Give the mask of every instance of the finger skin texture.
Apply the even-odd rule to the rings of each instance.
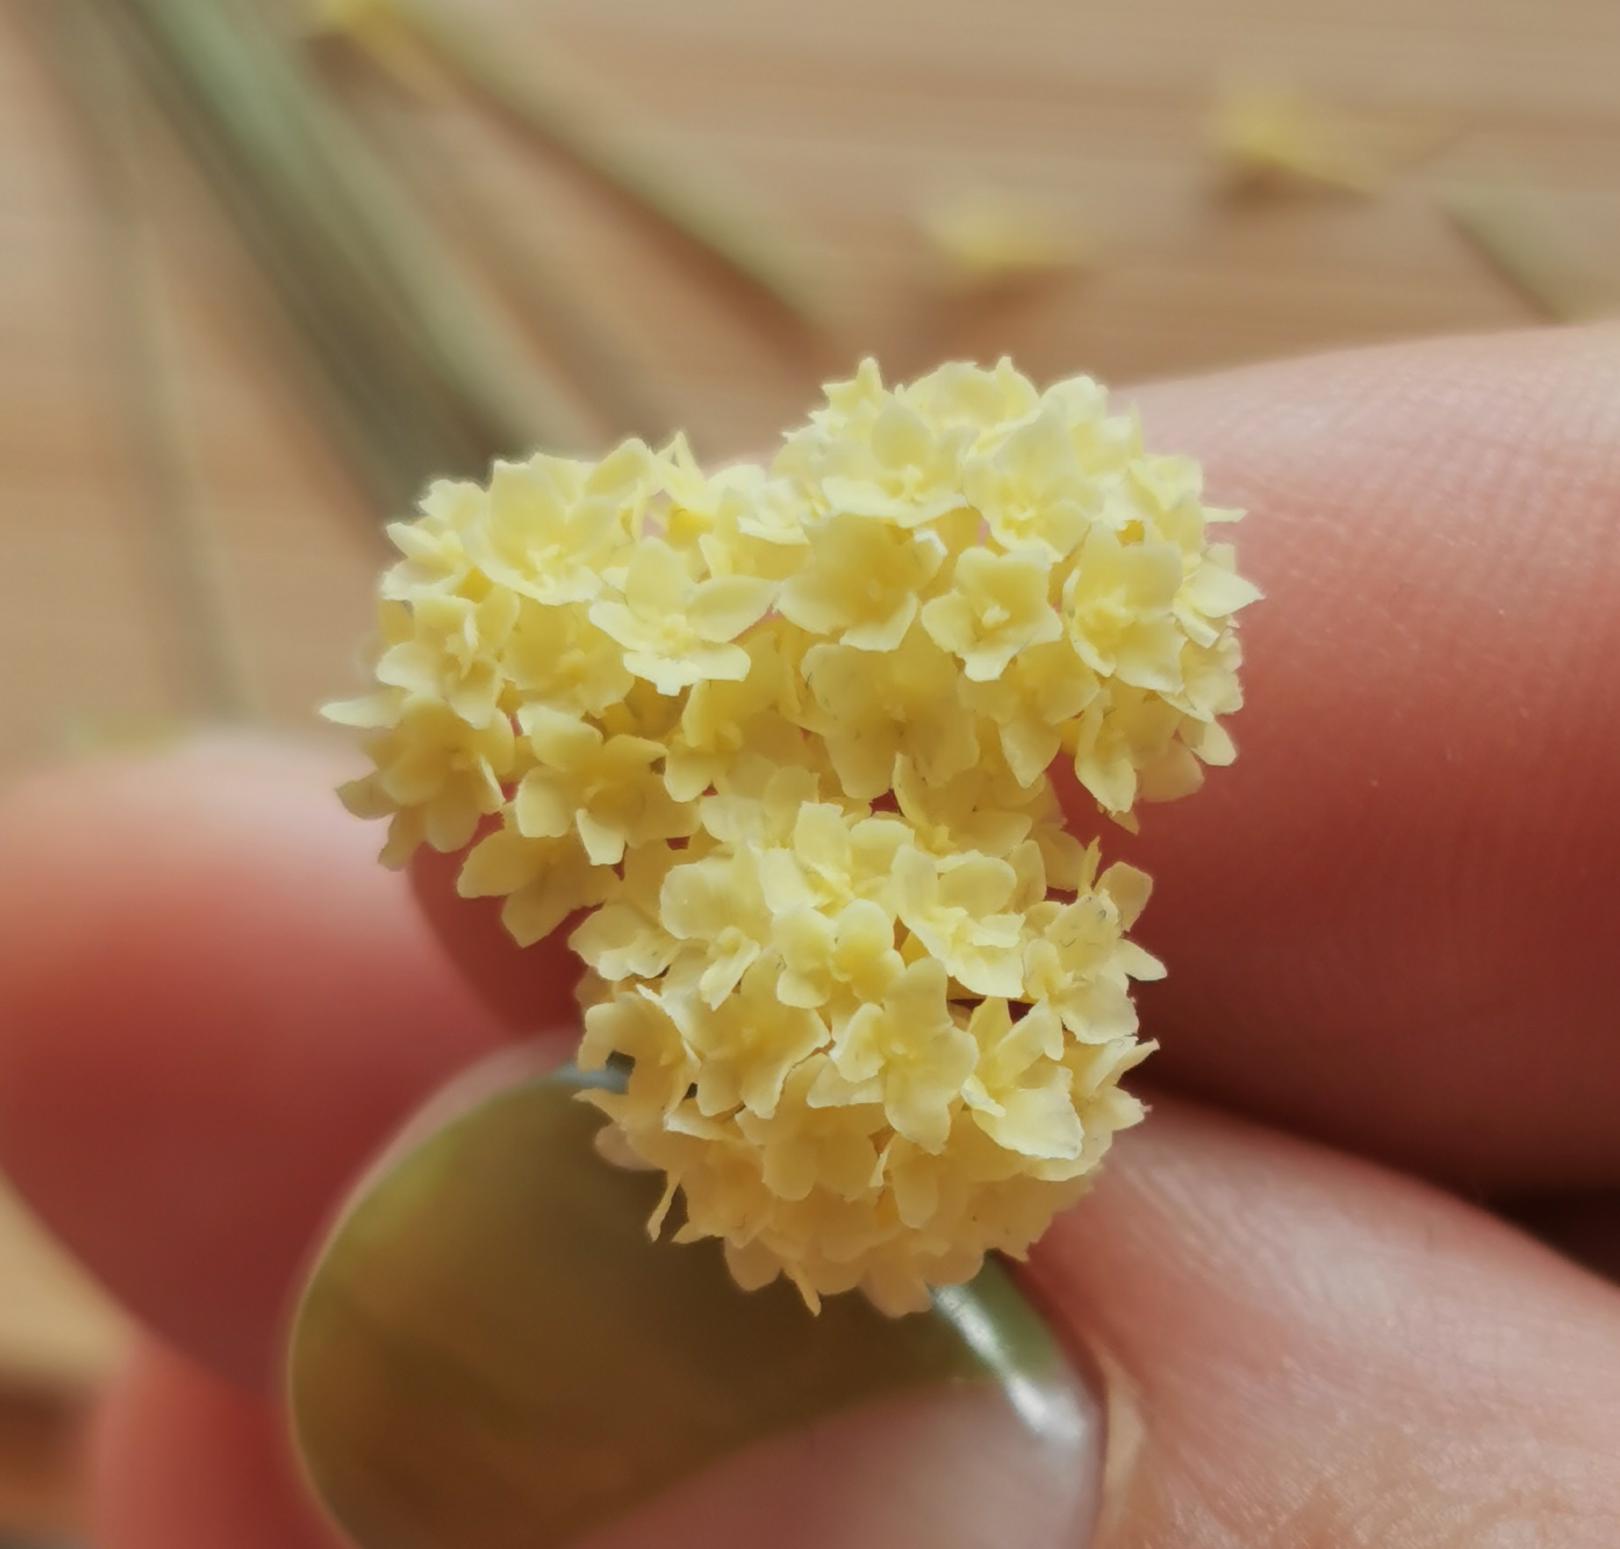
[[[1620,1063],[1614,1039],[1620,960],[1612,941],[1620,866],[1620,566],[1620,329],[1609,325],[1371,350],[1269,366],[1140,392],[1150,442],[1202,457],[1212,499],[1251,510],[1236,535],[1242,564],[1269,594],[1244,617],[1247,708],[1232,722],[1241,755],[1187,802],[1145,810],[1139,858],[1157,882],[1140,936],[1170,964],[1168,980],[1143,992],[1143,1020],[1164,1045],[1154,1075],[1226,1105],[1479,1187],[1613,1184],[1620,1167]]]
[[[93,1485],[92,1538],[99,1549],[339,1549],[340,1540],[307,1502],[285,1443],[283,1420],[262,1403],[156,1345],[142,1348],[107,1398],[97,1422],[91,1448]]]
[[[1610,1549],[1620,1538],[1620,1294],[1491,1218],[1421,1183],[1263,1129],[1167,1101],[1127,1146],[1087,1206],[1061,1219],[1028,1266],[1026,1283],[1106,1388],[1109,1405],[1107,1480],[1094,1549]],[[191,1367],[147,1356],[121,1391],[100,1436],[97,1516],[110,1549],[318,1546],[290,1503],[278,1421]],[[854,1438],[780,1437],[756,1468],[711,1479],[705,1512],[680,1497],[634,1513],[598,1541],[618,1549],[709,1549],[717,1522],[755,1528],[770,1515],[756,1496],[762,1466],[782,1501],[827,1494],[830,1464]],[[842,1523],[827,1549],[891,1522],[890,1542],[908,1542],[894,1509],[895,1473],[853,1466],[833,1468],[835,1502],[822,1501],[817,1519]],[[988,1542],[1031,1542],[1016,1490],[1007,1494]]]
[[[499,1041],[500,1031],[439,952],[400,879],[374,864],[375,836],[343,812],[330,792],[341,768],[326,756],[264,743],[218,741],[166,756],[73,765],[32,778],[0,807],[0,1164],[63,1238],[139,1316],[198,1358],[253,1383],[269,1368],[292,1276],[338,1189],[425,1092]]]
[[[1058,1221],[1036,1251],[1026,1280],[1056,1321],[1107,1375],[1110,1390],[1110,1477],[1096,1549],[1443,1549],[1598,1549],[1620,1543],[1620,1293],[1493,1218],[1426,1185],[1292,1138],[1186,1106],[1162,1103],[1144,1130],[1128,1138],[1093,1197]]]

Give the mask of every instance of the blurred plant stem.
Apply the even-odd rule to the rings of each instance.
[[[391,165],[400,168],[428,206],[443,207],[454,225],[471,233],[478,255],[523,322],[543,345],[563,363],[584,397],[606,418],[615,434],[635,434],[659,441],[677,428],[667,410],[655,402],[630,349],[608,320],[590,315],[589,303],[568,272],[496,208],[477,174],[446,148],[434,124],[423,124],[417,111],[374,99],[360,113]]]
[[[105,0],[99,8],[173,122],[279,294],[324,391],[324,408],[356,470],[383,511],[400,509],[433,475],[481,473],[496,456],[517,454],[540,442],[568,451],[590,440],[580,417],[512,346],[502,319],[428,221],[371,155],[358,133],[280,37],[243,0]]]
[[[466,21],[450,0],[386,0],[388,10],[443,66],[520,130],[564,154],[644,215],[649,215],[804,329],[817,332],[824,322],[820,300],[786,245],[776,239],[771,214],[750,207],[741,195],[722,195],[707,176],[695,176],[691,168],[658,152],[649,134],[632,130],[636,115],[569,81],[574,74],[530,51],[517,57]]]
[[[229,607],[217,534],[200,502],[184,429],[188,417],[175,363],[153,233],[143,210],[134,150],[137,114],[125,79],[101,23],[85,0],[57,0],[48,13],[48,38],[61,75],[77,102],[101,205],[102,261],[108,290],[114,377],[140,471],[164,583],[160,593],[174,599],[171,626],[176,632],[180,674],[197,713],[216,719],[242,719],[254,708],[242,646]]]
[[[1605,266],[1574,253],[1571,243],[1549,222],[1546,204],[1509,189],[1459,188],[1442,192],[1441,205],[1451,222],[1506,281],[1545,318],[1566,323],[1588,320],[1620,312],[1620,281]]]

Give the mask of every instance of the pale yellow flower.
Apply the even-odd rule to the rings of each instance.
[[[771,604],[775,584],[760,578],[730,576],[697,580],[674,548],[659,539],[643,539],[630,559],[620,597],[604,597],[591,604],[590,620],[625,647],[624,665],[634,674],[652,683],[661,693],[672,694],[706,679],[744,679],[751,659],[735,638],[761,618]]]
[[[771,936],[772,920],[760,884],[758,859],[750,851],[722,848],[700,859],[673,866],[663,880],[658,907],[664,929],[682,945],[671,972],[672,980],[683,983],[690,979],[703,1002],[713,1008],[732,993],[746,972],[763,954]]]
[[[1023,917],[1034,907],[1046,901],[1052,888],[1059,885],[1049,880],[1044,849],[1039,838],[1035,834],[1019,843],[1005,857],[1014,874],[1014,884],[1006,911]]]
[[[1052,810],[1035,817],[1030,840],[1038,852],[1047,888],[1063,892],[1076,892],[1084,885],[1082,879],[1086,873],[1088,849],[1067,827],[1067,819],[1056,797],[1047,786],[1042,803]]]
[[[894,871],[896,914],[931,956],[970,994],[1016,996],[1022,991],[1022,917],[1011,909],[1018,885],[1018,874],[1007,861],[970,853],[948,861],[910,847],[897,854]]]
[[[1007,552],[1036,547],[1058,560],[1074,551],[1102,504],[1102,491],[1083,469],[1063,405],[1053,401],[1010,432],[995,449],[966,463],[962,475],[963,491],[983,517],[992,538]]]
[[[1080,268],[1091,259],[1091,247],[1051,205],[998,188],[967,188],[934,200],[922,213],[921,229],[941,267],[943,280],[953,289],[965,293],[999,293],[1045,277]]]
[[[975,1010],[967,1025],[980,1050],[976,1071],[967,1084],[965,1096],[975,1122],[1003,1149],[1042,1159],[1072,1161],[1081,1155],[1085,1129],[1073,1102],[1073,1072],[1063,1062],[1063,1027],[1050,1005],[1036,1005],[1015,1022],[1004,999],[986,999]]]
[[[804,1201],[814,1189],[824,1189],[850,1202],[870,1192],[878,1166],[878,1153],[873,1137],[887,1125],[882,1107],[876,1103],[817,1108],[809,1105],[808,1097],[827,1062],[825,1055],[813,1054],[789,1073],[774,1112],[767,1118],[745,1109],[737,1115],[737,1126],[744,1138],[759,1149],[765,1186],[781,1201]]]
[[[518,785],[511,808],[519,831],[530,838],[558,838],[575,831],[593,864],[614,866],[622,859],[626,846],[688,835],[696,826],[695,808],[672,801],[654,765],[664,756],[661,743],[624,734],[607,737],[595,726],[543,705],[527,705],[520,713],[520,723],[536,761]]]
[[[1002,421],[1022,414],[1034,390],[1005,360],[991,373],[957,362],[907,386],[886,390],[875,362],[867,359],[850,381],[828,386],[825,405],[812,412],[809,425],[789,434],[773,465],[773,475],[800,489],[818,515],[859,514],[910,527],[933,523],[965,508],[958,475],[963,455],[999,429]]]
[[[626,851],[622,878],[599,908],[593,911],[569,937],[569,947],[604,981],[615,982],[631,977],[654,979],[665,973],[680,947],[661,916],[661,892],[670,868],[691,858],[687,852],[662,843],[646,843]]]
[[[1146,773],[1152,771],[1155,799],[1168,800],[1196,789],[1200,774],[1189,749],[1175,740],[1187,720],[1174,704],[1146,690],[1119,687],[1092,700],[1070,731],[1074,746],[1074,765],[1077,777],[1105,811],[1117,815],[1128,814],[1146,783]]]
[[[1081,659],[1099,676],[1114,677],[1132,687],[1172,693],[1181,688],[1180,659],[1184,639],[1172,611],[1182,582],[1183,560],[1176,546],[1160,543],[1124,544],[1108,528],[1096,527],[1089,533],[1063,591],[1062,604],[1068,636]]]
[[[350,699],[326,702],[318,710],[322,718],[335,724],[367,732],[379,731],[396,726],[411,696],[404,689],[379,684],[363,694]],[[376,662],[390,650],[413,637],[414,625],[410,607],[400,602],[383,599],[378,603],[375,631],[367,647],[374,678]]]
[[[898,646],[918,612],[920,592],[939,569],[945,557],[945,546],[934,533],[913,533],[861,515],[838,514],[813,528],[806,565],[784,583],[776,603],[784,616],[810,633],[829,637],[864,652],[889,652]]]
[[[482,520],[471,524],[466,535],[467,549],[484,573],[501,585],[541,603],[558,604],[589,601],[602,593],[605,571],[616,560],[623,561],[634,523],[653,485],[653,457],[642,442],[624,443],[599,465],[540,454],[523,463],[496,463]]]
[[[908,966],[896,979],[880,1004],[862,1003],[838,1027],[829,1062],[809,1092],[808,1101],[814,1107],[881,1101],[893,1130],[926,1150],[939,1151],[949,1134],[952,1105],[957,1102],[978,1057],[973,1037],[953,1021],[946,998],[946,971],[937,960],[924,959]]]
[[[488,487],[440,482],[392,536],[402,556],[384,576],[371,690],[324,713],[365,733],[374,772],[344,789],[351,808],[391,822],[384,859],[402,865],[420,842],[464,853],[459,891],[500,898],[507,930],[526,945],[573,921],[584,1068],[629,1062],[627,1087],[584,1094],[605,1117],[597,1148],[613,1162],[663,1174],[653,1233],[681,1195],[680,1243],[715,1238],[740,1286],[788,1278],[808,1303],[856,1289],[893,1315],[927,1306],[931,1287],[968,1281],[991,1250],[1019,1257],[1091,1183],[1115,1135],[1144,1112],[1119,1082],[1153,1047],[1138,1038],[1132,984],[1163,972],[1128,936],[1148,896],[1144,874],[1102,860],[1068,828],[1049,770],[1064,755],[1105,813],[1134,828],[1136,804],[1183,794],[1236,752],[1223,722],[1241,703],[1236,615],[1259,594],[1209,532],[1236,515],[1207,504],[1196,462],[1146,451],[1139,421],[1083,376],[1039,392],[1005,360],[989,370],[957,363],[890,389],[868,361],[789,436],[772,465],[702,471],[679,436],[658,453],[629,441],[598,462],[543,456],[497,467]]]
[[[1229,544],[1212,544],[1198,559],[1177,595],[1175,609],[1177,620],[1188,639],[1207,649],[1221,639],[1228,619],[1241,609],[1260,599],[1262,594],[1256,585],[1235,571],[1235,552]]]
[[[927,783],[944,782],[972,767],[980,752],[974,717],[964,714],[958,698],[959,667],[918,628],[893,652],[877,656],[845,646],[816,646],[805,655],[804,667],[814,700],[825,716],[822,738],[847,795],[869,800],[888,792],[897,757],[908,756]]]
[[[665,776],[670,793],[678,800],[693,800],[714,786],[745,750],[764,758],[792,759],[803,741],[799,729],[781,711],[798,697],[798,684],[782,654],[779,639],[764,628],[742,643],[751,663],[742,680],[709,680],[695,684],[687,696],[676,734],[669,740]]]
[[[662,1140],[675,1148],[670,1181],[678,1179],[684,1198],[686,1219],[673,1238],[678,1244],[716,1237],[725,1241],[728,1265],[734,1251],[747,1245],[771,1213],[776,1203],[763,1179],[763,1155],[741,1132],[737,1114],[716,1117],[703,1115],[695,1100],[686,1101],[663,1121]]]
[[[910,1250],[911,1265],[895,1253],[884,1268],[891,1281],[887,1294],[901,1303],[915,1298],[918,1283],[953,1284],[974,1274],[987,1249],[1022,1259],[1057,1211],[1071,1205],[1090,1183],[1090,1177],[1113,1135],[1101,1122],[1085,1132],[1080,1156],[1068,1160],[1036,1157],[1000,1145],[987,1134],[972,1109],[958,1112],[946,1147],[932,1156],[897,1138],[886,1151],[885,1164],[904,1223],[910,1230],[903,1244]],[[1082,1123],[1101,1112],[1100,1100],[1082,1115]]]
[[[742,755],[728,771],[721,790],[699,801],[700,824],[706,833],[721,843],[761,849],[789,843],[802,808],[823,800],[823,780],[813,767],[798,763],[783,765],[758,756]]]
[[[855,900],[879,898],[887,894],[895,857],[910,838],[906,824],[890,816],[873,814],[863,806],[850,809],[829,802],[807,801],[796,806],[788,832],[779,834],[760,859],[760,878],[771,911],[782,916],[807,908],[836,913]]]
[[[1217,96],[1208,127],[1210,149],[1232,187],[1272,193],[1317,188],[1368,196],[1390,175],[1344,116],[1305,95],[1285,87],[1251,84],[1230,84]]]
[[[1126,467],[1126,479],[1141,509],[1148,514],[1153,528],[1193,557],[1203,551],[1206,522],[1236,519],[1237,514],[1215,510],[1203,505],[1203,473],[1196,460],[1186,456],[1143,453],[1135,457]]]
[[[627,735],[655,741],[665,745],[674,734],[683,708],[683,696],[664,695],[645,679],[633,677],[622,701],[609,706],[594,718],[606,735]]]
[[[872,899],[853,898],[832,916],[804,906],[777,917],[772,941],[783,963],[776,991],[783,1004],[817,1008],[825,1005],[842,986],[861,1000],[881,1002],[905,966],[895,946],[895,924],[892,915]]]
[[[997,680],[962,685],[963,704],[994,722],[1002,755],[1013,775],[1026,788],[1039,784],[1061,749],[1065,729],[1072,726],[1101,691],[1098,678],[1078,657],[1071,643],[1064,638],[1020,652]]]
[[[1106,1137],[1109,1132],[1138,1123],[1144,1111],[1141,1103],[1118,1088],[1117,1081],[1149,1057],[1158,1046],[1154,1043],[1122,1038],[1097,1044],[1072,1044],[1065,1052],[1064,1061],[1074,1075],[1074,1089],[1088,1132]]]
[[[477,484],[464,481],[439,480],[431,484],[419,504],[419,516],[413,520],[388,523],[385,533],[403,557],[384,573],[378,590],[384,600],[411,601],[425,594],[453,592],[468,580],[473,567],[465,548],[465,534],[482,517],[487,505],[487,492]]]
[[[984,767],[969,770],[951,780],[931,786],[924,781],[911,760],[902,756],[896,764],[893,780],[894,799],[917,847],[940,857],[954,857],[968,850],[1003,859],[1030,834],[1034,819],[1024,791],[1006,788],[1006,774]]]
[[[773,1115],[791,1067],[828,1042],[828,1029],[816,1011],[783,1005],[775,996],[775,973],[763,962],[744,975],[734,994],[712,1007],[695,993],[667,992],[660,998],[695,1058],[694,1100],[700,1113],[707,1117],[732,1111],[740,1105],[765,1118]]]
[[[1098,382],[1084,376],[1054,384],[1045,397],[1062,405],[1083,466],[1089,474],[1103,481],[1102,519],[1117,530],[1140,518],[1137,503],[1120,491],[1144,455],[1141,421],[1134,407],[1120,413],[1109,413],[1108,393]]]
[[[801,565],[808,540],[805,524],[807,505],[787,481],[770,477],[758,465],[738,463],[708,475],[697,467],[683,438],[678,437],[666,453],[664,488],[671,504],[665,519],[665,536],[672,544],[696,547],[715,576],[739,574],[782,580]]]
[[[959,468],[970,436],[961,429],[938,424],[898,397],[892,397],[877,410],[864,438],[833,441],[822,448],[819,483],[824,503],[829,511],[873,518],[904,527],[919,527],[963,506]]]
[[[963,1166],[961,1110],[952,1116],[944,1145],[925,1148],[897,1133],[892,1135],[880,1155],[880,1170],[899,1225],[915,1235],[912,1251],[919,1266],[939,1250],[940,1236],[936,1227],[945,1194],[954,1186],[967,1182],[967,1171]],[[899,1284],[889,1287],[889,1298],[898,1299],[902,1293]],[[916,1295],[916,1286],[909,1286],[907,1300]]]
[[[967,362],[947,362],[921,377],[896,389],[896,395],[930,424],[949,432],[963,433],[961,441],[968,453],[977,453],[996,443],[1039,408],[1041,396],[1027,377],[1016,370],[1009,357],[1004,356],[989,370]]]
[[[503,897],[502,924],[522,947],[551,935],[568,916],[609,896],[615,880],[610,868],[593,864],[575,837],[531,838],[519,831],[509,813],[506,822],[470,848],[457,878],[457,890],[461,897]]]
[[[926,603],[921,610],[921,623],[935,643],[962,661],[968,681],[981,682],[998,678],[1017,653],[1058,639],[1063,630],[1057,614],[1048,601],[1049,561],[1037,550],[1001,555],[975,548],[957,559],[950,590]]]
[[[697,1061],[655,992],[643,987],[614,994],[611,998],[585,1008],[583,1035],[575,1057],[580,1070],[601,1071],[614,1054],[633,1062],[625,1093],[619,1099],[622,1117],[636,1125],[658,1125],[686,1098],[697,1072]]]
[[[748,486],[764,473],[753,464],[741,464],[709,474],[698,464],[685,433],[678,431],[658,454],[660,490],[666,498],[667,508],[663,521],[665,539],[678,548],[689,549],[715,525],[717,513],[737,483]]]
[[[1083,892],[1070,904],[1046,903],[1029,911],[1028,926],[1033,933],[1023,947],[1023,997],[1050,1007],[1070,1034],[1084,1043],[1107,1042],[1135,1035],[1138,1018],[1129,994],[1129,981],[1161,978],[1164,970],[1157,960],[1123,936],[1146,901],[1147,887],[1144,875],[1132,867],[1117,866],[1104,873],[1093,891]]]
[[[417,598],[411,610],[413,635],[390,646],[377,661],[376,674],[379,682],[425,699],[442,699],[454,713],[473,726],[485,726],[499,713],[498,704],[504,680],[500,657],[518,617],[518,598],[508,591],[493,590],[477,603],[457,595],[425,593]]]
[[[397,726],[410,697],[398,688],[382,688],[351,699],[327,702],[319,708],[320,716],[333,724],[369,732],[385,730]]]
[[[824,402],[811,410],[808,424],[787,432],[769,470],[772,476],[803,492],[819,516],[828,512],[816,481],[829,447],[868,440],[874,419],[891,400],[876,361],[869,357],[861,362],[853,378],[824,386]]]
[[[583,605],[544,605],[524,597],[500,661],[512,691],[523,704],[542,704],[573,716],[601,716],[626,699],[633,681],[617,643],[592,624]]]
[[[416,698],[404,701],[395,724],[373,738],[366,748],[376,767],[373,774],[344,786],[340,794],[350,809],[363,816],[394,815],[383,859],[390,866],[403,866],[421,842],[448,854],[468,844],[482,818],[499,810],[505,800],[502,781],[513,769],[516,742],[510,724],[502,717],[475,728],[437,700]]]
[[[1212,722],[1218,717],[1234,713],[1242,706],[1243,698],[1238,673],[1242,655],[1238,637],[1228,630],[1213,645],[1206,647],[1191,643],[1182,653],[1183,689],[1178,701],[1190,715],[1201,721]],[[1220,759],[1207,759],[1212,763],[1220,763]]]
[[[686,1222],[676,1241],[719,1238],[737,1283],[752,1290],[785,1273],[813,1310],[822,1297],[859,1288],[881,1309],[896,1316],[928,1305],[928,1287],[970,1280],[990,1248],[1021,1257],[1050,1219],[1085,1190],[1115,1131],[1139,1119],[1141,1106],[1118,1090],[1117,1081],[1149,1047],[1131,1042],[1066,1048],[1060,1076],[1052,1075],[1046,1038],[1031,1052],[1028,1031],[1001,1037],[993,1008],[973,1032],[957,1028],[977,1054],[962,1060],[964,1100],[951,1103],[944,1143],[931,1152],[891,1130],[885,1108],[874,1100],[822,1103],[824,1095],[850,1097],[850,1086],[823,1052],[813,1052],[789,1071],[768,1119],[742,1108],[705,1117],[690,1099],[669,1104],[689,1070],[666,1074],[672,1056],[669,1028],[657,1022],[591,1049],[593,1064],[643,1038],[651,1071],[636,1096],[593,1092],[586,1097],[613,1122],[603,1136],[603,1153],[626,1164],[655,1167],[666,1174],[667,1188],[648,1225],[657,1232],[677,1188],[684,1195]],[[1012,1117],[1006,1136],[1034,1150],[1069,1152],[1072,1148],[1025,1094],[1053,1090],[1066,1082],[1083,1135],[1078,1156],[1040,1156],[995,1142],[982,1126],[1029,1107],[1023,1122]],[[1012,1102],[986,1102],[977,1070],[984,1069]]]

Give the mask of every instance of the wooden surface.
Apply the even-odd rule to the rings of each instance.
[[[29,1218],[0,1182],[0,1547],[6,1544],[7,1530],[45,1535],[70,1530],[80,1515],[81,1477],[78,1438],[83,1407],[112,1365],[125,1339],[122,1321]]]
[[[772,339],[720,287],[575,178],[449,100],[413,108],[406,132],[430,136],[617,327],[651,396],[714,457],[758,446],[807,406],[815,382],[873,350],[898,374],[951,355],[1012,353],[1038,377],[1082,368],[1119,382],[1336,344],[1527,321],[1527,305],[1446,223],[1435,193],[1458,180],[1525,189],[1564,239],[1595,246],[1620,275],[1620,2],[1609,0],[866,0],[456,0],[522,48],[564,51],[691,167],[756,193],[755,209],[798,245],[829,299],[835,325],[813,350]],[[184,725],[197,702],[177,631],[171,559],[147,495],[116,362],[120,261],[69,106],[38,54],[26,0],[10,0],[0,14],[0,451],[6,563],[0,567],[0,769],[79,745]],[[312,703],[343,686],[379,552],[373,523],[283,369],[281,322],[260,282],[191,176],[159,135],[148,149],[143,189],[196,501],[219,548],[219,580],[264,717],[306,729]],[[1290,82],[1401,140],[1444,147],[1370,198],[1227,203],[1213,196],[1204,125],[1217,84],[1229,78]],[[1096,270],[1011,299],[965,302],[942,294],[915,216],[933,197],[963,188],[999,188],[1037,198],[1101,251]],[[66,1372],[103,1359],[102,1334],[53,1329],[57,1269],[7,1243],[0,1223],[0,1310]]]
[[[412,131],[434,136],[610,317],[644,363],[646,387],[712,456],[759,445],[806,406],[816,380],[873,349],[897,372],[949,355],[1012,352],[1036,375],[1083,368],[1121,382],[1324,345],[1525,321],[1526,305],[1447,225],[1433,194],[1446,179],[1504,180],[1535,191],[1571,229],[1608,237],[1620,272],[1620,4],[1607,0],[1012,0],[991,7],[936,0],[548,0],[460,5],[524,46],[566,49],[688,164],[758,194],[759,213],[794,238],[824,286],[838,323],[816,351],[785,349],[761,333],[718,286],[567,173],[450,104],[423,108]],[[161,544],[155,542],[108,347],[118,301],[82,144],[18,17],[36,0],[10,0],[0,35],[1,442],[10,561],[1,573],[0,646],[8,663],[0,761],[170,722],[188,710]],[[371,521],[281,369],[280,320],[223,223],[159,143],[148,186],[200,501],[223,546],[222,581],[266,713],[294,727],[344,674],[376,558]],[[1326,101],[1447,146],[1374,197],[1225,205],[1212,197],[1204,125],[1216,83],[1231,76],[1294,81]],[[963,305],[938,296],[914,213],[940,189],[1001,186],[1046,199],[1102,247],[1096,273],[1001,302]]]

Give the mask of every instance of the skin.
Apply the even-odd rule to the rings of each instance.
[[[1250,706],[1236,724],[1244,756],[1195,800],[1147,816],[1142,844],[1117,843],[1160,879],[1141,937],[1173,970],[1142,1004],[1163,1045],[1154,1077],[1176,1092],[1123,1144],[1093,1199],[1054,1226],[1027,1273],[1031,1290],[1106,1383],[1112,1420],[1103,1549],[1613,1545],[1620,1540],[1620,1288],[1468,1200],[1510,1196],[1597,1263],[1620,1237],[1620,1058],[1613,1044],[1620,961],[1612,946],[1620,824],[1620,332],[1610,329],[1453,340],[1269,366],[1140,393],[1153,441],[1201,455],[1216,499],[1249,507],[1242,561],[1271,594],[1246,625]],[[450,898],[442,862],[420,867],[411,890],[373,865],[376,836],[340,813],[327,790],[351,760],[287,745],[219,742],[33,776],[0,806],[0,1164],[150,1333],[107,1406],[96,1442],[95,1541],[109,1549],[298,1549],[328,1541],[297,1501],[268,1395],[288,1286],[346,1181],[408,1112],[452,1073],[534,1025],[567,1025],[567,962],[555,942],[520,953],[497,934],[489,911]]]

